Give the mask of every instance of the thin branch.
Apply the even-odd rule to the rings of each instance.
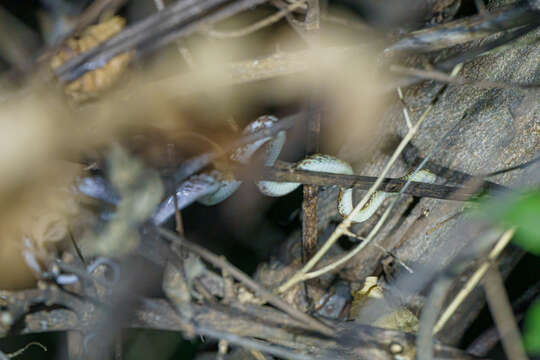
[[[78,17],[77,21],[72,30],[67,33],[52,46],[46,50],[39,58],[38,61],[43,61],[47,60],[52,56],[60,49],[67,39],[75,35],[78,35],[85,29],[93,23],[97,21],[100,16],[106,11],[116,12],[117,9],[124,5],[127,0],[94,0]]]
[[[336,186],[348,188],[353,187],[363,190],[367,190],[375,183],[378,178],[367,176],[338,174],[308,171],[295,169],[291,170],[275,168],[266,168],[261,176],[256,178],[269,181],[292,182],[322,186]],[[415,182],[411,182],[409,187],[403,193],[418,197],[427,197],[447,200],[468,201],[480,191],[474,187],[457,187],[427,183]],[[383,178],[379,190],[392,193],[400,192],[408,181],[395,178]],[[481,190],[501,190],[497,187],[494,189],[489,185],[485,185]]]
[[[230,31],[227,32],[223,31],[218,31],[214,29],[210,29],[204,32],[205,34],[217,39],[225,39],[245,36],[257,31],[263,28],[273,24],[277,22],[286,16],[291,12],[304,5],[306,0],[299,0],[289,5],[285,8],[270,16],[255,23],[238,30]]]
[[[114,37],[86,52],[69,60],[55,70],[56,74],[61,81],[68,82],[73,81],[87,72],[104,66],[109,60],[121,53],[134,50],[143,51],[150,51],[167,44],[179,38],[192,34],[204,24],[211,24],[222,20],[264,2],[264,0],[241,0],[233,2],[226,0],[180,0],[162,10],[128,27]],[[200,20],[201,14],[205,14],[204,19]]]
[[[306,360],[310,360],[314,359],[312,356],[301,354],[290,349],[279,346],[267,344],[230,333],[222,331],[216,331],[212,329],[198,326],[194,329],[198,334],[224,340],[230,343],[235,344],[250,349],[256,350],[280,357],[289,359]]]
[[[318,233],[318,220],[317,215],[318,193],[318,186],[311,184],[304,184],[303,189],[303,197],[302,208],[303,212],[302,227],[302,238],[303,262],[306,262],[315,254],[317,245]],[[317,112],[308,121],[308,140],[306,144],[306,155],[310,155],[318,152],[319,148],[319,139],[321,116],[320,112]]]
[[[503,347],[509,360],[525,360],[527,359],[516,321],[512,312],[512,308],[506,292],[501,274],[497,268],[491,267],[486,274],[483,284],[487,297],[487,301],[494,320],[500,334]]]
[[[407,105],[404,100],[403,94],[401,88],[399,87],[398,86],[397,91],[398,97],[402,105],[403,109],[403,113],[406,123],[408,129],[412,128],[412,122],[411,122],[409,113]]]
[[[302,208],[303,212],[302,227],[302,257],[303,263],[307,262],[316,252],[318,236],[318,220],[317,216],[318,194],[318,187],[314,185],[303,185],[303,197]],[[320,152],[320,137],[322,113],[317,104],[321,93],[317,90],[318,86],[315,86],[310,95],[307,106],[308,110],[306,146],[305,156],[309,156]],[[308,8],[305,20],[305,28],[309,32],[312,39],[311,46],[315,47],[319,47],[320,43],[320,9],[318,0],[307,0]]]
[[[451,286],[453,281],[452,277],[442,275],[433,285],[422,309],[422,312],[419,321],[419,325],[416,350],[418,355],[417,360],[433,360],[433,325],[437,318],[439,311],[443,305],[446,296]]]
[[[451,182],[466,185],[471,185],[470,181],[473,180],[477,181],[483,177],[490,175],[471,175],[465,172],[443,166],[431,161],[426,162],[426,169],[443,178]],[[409,143],[403,153],[403,160],[411,167],[420,162],[424,161],[424,158],[418,155],[418,150],[416,147]],[[496,192],[502,192],[511,190],[510,188],[493,182],[484,180],[481,185],[483,190],[486,190]],[[471,188],[475,188],[472,185]]]
[[[534,10],[528,5],[521,6],[503,9],[492,13],[487,17],[480,15],[458,20],[426,29],[414,32],[385,49],[385,53],[392,54],[402,52],[425,52],[439,50],[474,40],[478,40],[499,32],[527,25],[540,23],[539,12]]]
[[[433,328],[433,333],[439,332],[472,290],[476,287],[486,273],[490,266],[498,257],[511,240],[515,232],[515,228],[511,228],[503,233],[501,237],[489,254],[487,260],[483,262],[467,282],[441,315]]]
[[[500,340],[500,335],[498,329],[494,326],[485,331],[479,336],[468,346],[466,351],[471,354],[478,357],[485,357],[497,344]],[[527,288],[525,292],[516,300],[512,304],[512,309],[518,322],[522,320],[525,314],[525,307],[529,306],[532,301],[540,294],[540,280],[531,287]]]
[[[519,169],[523,169],[528,167],[534,164],[539,161],[540,161],[540,157],[537,157],[530,160],[520,164],[506,168],[492,172],[483,175],[483,177],[489,177],[501,174],[515,170]]]
[[[203,258],[219,268],[225,270],[244,285],[253,291],[264,300],[288,314],[294,318],[303,322],[311,326],[316,330],[326,335],[332,336],[334,332],[332,328],[302,312],[288,304],[280,298],[262,287],[241,271],[222,257],[217,256],[211,253],[207,250],[199,246],[179,237],[167,230],[162,228],[158,228],[159,233],[170,241],[175,242]]]
[[[524,36],[537,28],[538,24],[533,23],[533,24],[515,29],[507,32],[494,40],[488,41],[476,47],[450,57],[435,64],[433,67],[441,71],[448,71],[458,64],[468,62],[490,51],[506,45],[519,38]],[[414,85],[424,80],[417,77],[408,77],[389,84],[385,87],[385,91],[392,91],[399,86],[404,87]]]
[[[405,75],[414,76],[420,79],[427,80],[434,80],[446,83],[460,85],[470,85],[478,88],[487,89],[499,88],[508,89],[514,88],[525,89],[536,89],[540,87],[540,83],[512,83],[496,81],[480,80],[469,80],[461,78],[454,78],[441,71],[433,70],[425,70],[405,67],[398,65],[391,65],[390,70],[397,73]]]

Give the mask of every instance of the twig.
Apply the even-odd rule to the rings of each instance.
[[[484,38],[492,34],[526,25],[539,23],[539,12],[532,10],[528,4],[523,6],[508,8],[492,13],[487,17],[480,15],[454,21],[427,29],[414,32],[385,49],[386,53],[392,54],[405,51],[425,52],[438,50],[467,42]]]
[[[534,164],[539,161],[540,161],[540,157],[537,157],[533,159],[517,165],[506,168],[492,172],[483,175],[483,177],[488,177],[497,175],[512,171],[514,170],[526,168]]]
[[[408,108],[404,100],[403,94],[401,89],[399,86],[397,89],[398,98],[402,104],[403,109],[403,113],[406,123],[408,129],[412,128],[412,123],[410,119]]]
[[[434,65],[434,68],[443,71],[450,71],[455,65],[468,62],[487,52],[505,45],[527,34],[537,28],[538,24],[533,23],[533,24],[509,31],[494,40],[488,41],[477,47],[450,57],[445,60],[439,62]],[[401,79],[385,87],[385,91],[392,91],[399,86],[403,87],[413,85],[424,80],[416,77],[408,77],[410,78]]]
[[[407,144],[417,132],[420,126],[427,117],[436,102],[445,88],[444,85],[436,95],[414,126],[411,128],[398,146],[382,172],[376,181],[353,210],[338,226],[326,242],[321,248],[306,265],[279,288],[278,291],[282,293],[297,283],[306,279],[307,272],[312,269],[330,248],[351,225],[354,217],[365,205],[371,196],[379,187],[382,183],[384,178]],[[334,263],[324,268],[327,270],[333,268],[342,264],[347,261],[362,249],[360,246],[368,243],[366,241],[341,259]],[[462,67],[457,66],[452,73],[455,76]],[[322,273],[318,271],[317,274]]]
[[[488,41],[477,47],[451,57],[436,64],[435,67],[440,70],[447,71],[453,68],[456,64],[468,62],[469,61],[488,52],[506,45],[536,29],[540,25],[536,22],[534,22],[529,25],[524,26],[504,33],[499,37],[494,40]]]
[[[419,321],[419,327],[417,341],[417,347],[418,360],[433,360],[433,334],[432,329],[440,309],[442,306],[447,293],[451,286],[453,281],[453,277],[443,276],[434,283],[424,304]]]
[[[479,336],[468,346],[466,351],[471,354],[478,357],[485,357],[497,344],[500,340],[500,336],[499,332],[495,326],[493,326],[485,331]],[[515,314],[516,320],[518,322],[525,316],[525,307],[528,306],[533,299],[540,294],[540,280],[533,285],[534,286],[528,288],[517,300],[512,303],[512,309]]]
[[[432,161],[428,161],[425,167],[435,174],[451,182],[465,185],[470,184],[470,180],[477,179],[490,175],[478,175],[474,176],[464,172],[446,167],[435,163]],[[410,166],[414,166],[417,162],[421,162],[425,159],[418,155],[418,150],[413,145],[409,143],[403,153],[403,160]],[[481,185],[484,190],[499,192],[509,191],[511,189],[505,186],[499,184],[484,180]]]
[[[434,357],[433,351],[434,345],[433,337],[435,332],[433,330],[439,313],[446,299],[446,296],[453,284],[456,277],[464,271],[467,266],[471,261],[471,254],[465,253],[452,263],[443,271],[438,273],[431,287],[430,293],[423,305],[419,323],[418,336],[416,340],[417,344],[417,352],[420,360],[432,360]],[[499,238],[500,231],[492,230],[488,229],[476,239],[473,253],[483,248],[485,244],[491,244]]]
[[[287,346],[287,348],[277,347],[283,349],[290,349],[291,353],[308,356],[318,359],[335,359],[354,360],[359,358],[374,359],[394,358],[388,343],[396,342],[406,349],[414,349],[414,336],[397,331],[384,329],[348,322],[336,323],[339,338],[326,338],[311,332],[305,325],[270,307],[250,306],[253,311],[244,312],[244,304],[239,310],[193,303],[196,325],[194,329],[197,333],[214,336],[203,330],[208,329],[214,332],[218,339],[222,333],[248,337],[256,336],[269,342]],[[37,311],[26,315],[24,325],[17,333],[37,333],[48,331],[83,330],[90,327],[102,310],[98,307],[83,308],[78,314],[85,314],[84,317],[74,315],[72,311],[62,309]],[[139,306],[124,327],[174,331],[184,331],[186,320],[180,317],[166,300],[141,298]],[[40,291],[31,290],[7,294],[3,291],[2,296],[7,296],[13,305],[22,300],[34,304],[48,302],[48,297],[33,300],[36,296],[40,297]],[[446,358],[459,359],[471,359],[457,349],[435,344],[435,354]],[[235,343],[232,338],[227,338],[231,343]],[[288,353],[285,357],[290,358]]]
[[[336,174],[310,171],[296,169],[290,170],[275,168],[265,168],[262,174],[256,178],[270,181],[293,182],[323,186],[354,187],[363,190],[367,190],[376,182],[377,178],[368,176]],[[463,187],[457,187],[427,183],[415,182],[411,182],[409,187],[404,190],[404,193],[418,197],[425,197],[449,200],[468,201],[479,191],[475,188]],[[379,190],[393,193],[400,192],[404,187],[407,182],[406,180],[391,178],[383,178]],[[500,190],[498,186],[494,188],[486,184],[481,190]]]
[[[509,360],[526,360],[527,358],[524,350],[516,321],[512,312],[512,308],[504,286],[504,282],[498,269],[492,266],[487,272],[483,282],[483,286],[487,296],[487,301],[492,315],[499,332],[504,350]]]
[[[170,241],[179,243],[182,246],[200,256],[214,265],[221,269],[225,269],[229,273],[235,278],[257,294],[266,301],[288,314],[294,318],[303,322],[313,327],[313,329],[318,331],[325,335],[332,336],[334,332],[332,328],[296,309],[282,300],[282,299],[263,288],[244,273],[228,262],[222,257],[217,256],[211,253],[207,250],[199,246],[179,237],[167,230],[162,228],[158,228],[159,233]]]
[[[32,341],[24,346],[24,347],[12,353],[5,354],[6,358],[13,358],[17,357],[25,352],[28,348],[32,346],[36,346],[40,348],[45,352],[47,352],[47,348],[42,344],[38,342],[34,341]],[[1,356],[0,358],[1,360]]]
[[[75,35],[79,35],[83,30],[93,23],[97,21],[100,16],[107,10],[114,12],[123,5],[128,0],[94,0],[91,5],[86,8],[82,14],[78,17],[77,22],[71,31],[66,34],[51,47],[45,50],[38,60],[41,61],[47,60],[59,50],[67,39]]]
[[[303,262],[306,262],[315,254],[317,245],[318,233],[317,205],[318,201],[318,186],[314,185],[304,185],[303,190],[303,197],[302,208],[303,212],[302,231],[302,236]]]
[[[533,83],[529,84],[523,83],[510,83],[497,81],[477,80],[469,80],[461,78],[456,78],[449,76],[443,72],[435,70],[425,70],[405,67],[398,65],[393,65],[389,67],[391,71],[406,75],[413,76],[426,80],[434,80],[446,83],[461,85],[470,85],[479,88],[485,89],[502,88],[506,89],[510,88],[531,89],[535,89],[540,87],[540,83]]]
[[[226,64],[219,69],[218,76],[213,76],[212,86],[218,88],[224,86],[247,83],[264,80],[306,72],[317,64],[313,62],[313,56],[316,56],[313,49],[294,52],[278,52],[267,56]],[[182,95],[187,95],[200,91],[204,92],[208,89],[205,81],[200,81],[201,77],[205,79],[204,69],[197,69],[200,71],[169,77],[165,79],[153,81],[144,84],[144,88],[150,93],[161,92],[171,94],[175,96]],[[324,50],[330,53],[338,55],[343,54],[343,55],[350,54],[353,56],[361,52],[364,47],[360,46],[352,47],[339,47],[325,48]]]
[[[264,80],[306,72],[313,67],[313,49],[294,52],[282,52],[259,58],[227,64],[223,66],[221,80],[215,79],[213,86],[226,86]],[[486,52],[493,49],[506,44],[528,33],[538,26],[534,25],[523,27],[508,33],[495,40],[486,43],[476,48],[457,55],[435,64],[435,68],[441,71],[451,71],[456,64],[468,62]],[[145,84],[145,88],[150,92],[161,91],[176,95],[183,95],[205,90],[205,83],[197,80],[202,76],[198,73],[190,73],[171,77]],[[396,87],[403,87],[415,84],[424,80],[417,77],[407,77],[382,86],[378,89],[373,90],[383,93],[394,91]],[[362,52],[364,46],[324,48],[325,51],[342,54],[346,57]]]
[[[214,29],[205,30],[205,34],[217,39],[223,39],[239,37],[245,36],[257,31],[265,27],[275,23],[282,19],[289,13],[304,5],[306,0],[299,0],[289,5],[285,8],[270,16],[255,23],[238,30],[230,31],[226,32],[222,31],[218,31]]]
[[[492,262],[496,260],[499,255],[512,238],[515,232],[515,228],[511,228],[503,233],[501,237],[489,254],[487,260],[483,262],[467,282],[441,315],[433,328],[433,332],[434,334],[440,331],[453,314],[468,295],[476,286],[478,284],[489,268]]]
[[[318,236],[318,220],[317,216],[318,194],[318,187],[314,185],[303,185],[303,197],[302,208],[303,212],[302,227],[302,259],[303,263],[307,262],[316,252]],[[316,104],[319,98],[319,94],[315,87],[308,101],[307,135],[305,156],[309,156],[319,152],[320,145],[321,113]],[[305,29],[310,32],[310,36],[313,40],[312,45],[318,47],[320,43],[320,12],[318,0],[307,0],[308,8],[305,20]]]
[[[211,24],[219,21],[264,2],[264,0],[240,0],[232,3],[227,0],[179,0],[164,9],[125,29],[113,38],[86,52],[69,60],[61,66],[56,69],[56,74],[61,81],[68,82],[72,81],[89,71],[102,67],[111,59],[121,53],[137,49],[139,51],[150,51],[167,44],[179,38],[193,33],[204,23]],[[199,19],[204,14],[204,21]]]
[[[250,349],[258,350],[264,352],[280,357],[289,359],[306,360],[313,360],[312,356],[301,354],[290,349],[279,346],[265,344],[261,342],[236,335],[231,333],[220,331],[216,331],[212,329],[198,326],[195,330],[199,334],[223,340]]]

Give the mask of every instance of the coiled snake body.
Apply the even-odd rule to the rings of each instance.
[[[217,204],[229,197],[238,189],[242,182],[224,174],[218,170],[214,170],[209,173],[192,176],[177,190],[177,195],[188,193],[194,189],[206,189],[203,195],[198,195],[196,201],[208,206]],[[241,164],[247,164],[252,156],[264,145],[266,153],[264,164],[269,167],[274,165],[286,140],[286,131],[281,131],[272,137],[266,137],[238,148],[230,155],[230,159]],[[304,159],[294,165],[295,169],[310,171],[351,175],[355,174],[352,167],[347,163],[333,156],[320,154],[315,154]],[[299,187],[302,183],[266,181],[259,181],[255,184],[264,195],[275,197],[284,196]],[[362,222],[370,218],[386,198],[397,195],[377,190],[370,198],[364,207],[353,217],[352,222]],[[348,216],[353,210],[353,188],[340,188],[337,206],[339,214],[344,217]],[[272,127],[278,120],[275,116],[261,116],[247,126],[244,130],[244,134],[250,134],[266,128]],[[153,217],[154,223],[160,223],[166,220],[174,211],[172,196],[156,210]],[[421,170],[412,175],[407,175],[401,179],[422,182],[433,183],[436,179],[435,175],[425,170]]]

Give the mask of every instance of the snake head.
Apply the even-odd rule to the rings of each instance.
[[[231,154],[231,160],[244,164],[248,163],[250,158],[259,148],[272,139],[271,137],[265,137],[238,148]],[[278,120],[277,117],[270,115],[264,115],[259,117],[254,121],[250,123],[244,128],[243,133],[245,135],[251,134],[261,130],[273,127]],[[274,160],[281,150],[281,147],[284,139],[277,145],[275,150],[271,151],[275,154],[270,154]],[[283,132],[282,137],[285,136]]]

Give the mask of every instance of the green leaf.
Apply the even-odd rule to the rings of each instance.
[[[492,221],[498,222],[505,227],[509,227],[514,226],[518,228],[514,237],[513,242],[528,251],[540,256],[540,191],[539,189],[525,191],[517,195],[511,195],[497,201],[486,202],[479,210]]]
[[[526,250],[535,254],[540,254],[540,191],[536,190],[537,191],[530,191],[517,198],[514,203],[510,203],[503,217],[503,221],[515,226],[517,226],[516,236],[514,238],[514,242]]]
[[[527,312],[524,323],[524,329],[523,338],[525,347],[528,353],[532,355],[540,355],[540,301],[536,301],[530,308]]]

